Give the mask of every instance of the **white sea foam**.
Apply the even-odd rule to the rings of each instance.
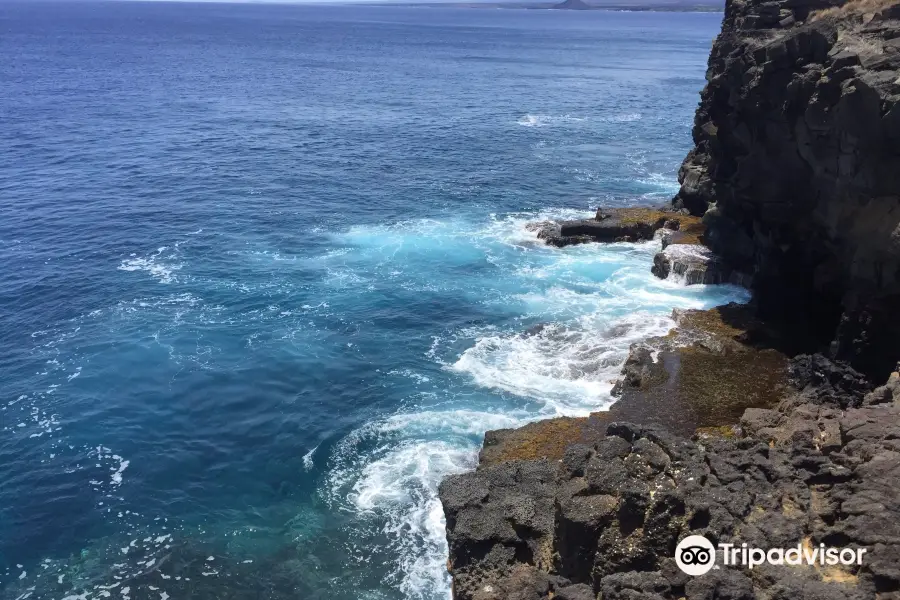
[[[305,454],[302,458],[303,463],[305,471],[310,471],[314,465],[314,455],[318,448],[318,444]]]
[[[517,121],[519,125],[527,127],[544,127],[554,125],[576,123],[586,121],[586,117],[580,117],[569,114],[558,115],[542,114],[534,114],[528,113],[520,117]],[[641,113],[637,112],[627,112],[606,116],[598,117],[597,120],[608,123],[626,123],[638,121],[643,118]]]
[[[501,333],[482,336],[450,367],[454,370],[470,375],[478,385],[532,398],[543,403],[546,414],[565,415],[582,415],[605,408],[613,401],[609,393],[625,359],[631,344],[651,336],[665,334],[673,324],[667,316],[640,311],[612,322],[596,314],[588,314],[569,324],[550,323],[533,333]]]
[[[623,113],[601,118],[604,122],[620,123],[634,122],[642,119],[642,114],[637,112],[631,112],[627,113]]]
[[[587,218],[595,211],[580,209],[555,209],[538,212],[526,212],[491,216],[486,222],[476,223],[461,219],[416,219],[381,225],[352,227],[344,233],[335,236],[335,242],[352,245],[357,253],[357,264],[363,258],[363,268],[370,271],[374,262],[376,270],[388,267],[393,274],[403,273],[410,258],[434,261],[434,251],[444,252],[443,260],[460,260],[469,261],[478,259],[509,246],[538,246],[536,232],[525,228],[527,224],[542,220]],[[331,251],[319,257],[318,261],[324,261],[330,279],[332,268],[350,269],[346,256],[349,249]],[[365,273],[355,271],[355,277],[363,277]],[[542,243],[538,247],[545,249]]]
[[[115,454],[108,448],[101,445],[96,447],[90,455],[97,461],[96,466],[99,467],[106,466],[106,469],[111,473],[110,478],[108,483],[96,480],[91,480],[91,485],[98,491],[103,491],[107,492],[114,488],[118,487],[122,484],[124,472],[130,466],[130,461],[117,454]]]
[[[522,126],[529,127],[542,127],[559,124],[575,123],[585,121],[585,117],[578,117],[567,114],[563,115],[529,114],[525,114],[518,119],[517,123]]]
[[[111,485],[116,487],[122,484],[123,474],[130,464],[130,461],[124,459],[120,456],[114,454],[111,459],[118,461],[117,465],[109,469],[113,472],[111,476]]]
[[[430,378],[426,376],[416,372],[410,369],[405,369],[399,370],[395,369],[388,372],[389,375],[396,375],[405,377],[409,379],[418,383],[422,384],[430,382]]]
[[[166,246],[161,246],[153,253],[142,258],[135,255],[121,261],[118,270],[133,272],[145,272],[163,284],[169,284],[176,280],[176,272],[182,268],[182,264],[174,261],[178,250],[177,246],[171,249]]]
[[[495,268],[483,279],[442,277],[440,287],[477,296],[480,302],[521,317],[522,326],[473,325],[436,337],[426,356],[443,366],[446,372],[483,390],[477,402],[468,394],[416,403],[421,407],[368,423],[343,439],[329,456],[326,495],[330,503],[359,515],[360,536],[371,535],[373,548],[364,560],[394,561],[394,571],[388,578],[397,582],[404,597],[412,599],[449,595],[443,515],[437,495],[437,486],[446,475],[472,468],[485,430],[520,426],[528,421],[552,415],[581,415],[606,407],[613,401],[609,393],[632,344],[651,336],[664,334],[672,327],[671,308],[700,308],[746,298],[746,292],[726,286],[688,287],[653,277],[649,269],[660,242],[574,246],[559,250],[541,244],[528,223],[540,220],[582,218],[592,213],[585,210],[555,210],[494,216],[477,224],[456,218],[412,220],[386,225],[353,228],[338,238],[353,250],[320,257],[331,281],[354,281],[355,277],[381,277],[409,290],[438,285],[431,271],[436,251],[445,263],[465,269],[486,260]],[[554,121],[544,115],[525,115],[519,123],[536,128]],[[389,372],[423,384],[428,381],[413,370],[400,369]],[[497,405],[487,411],[483,398],[496,398]]]
[[[481,434],[486,430],[513,426],[522,422],[523,415],[511,415],[473,410],[424,410],[420,412],[401,413],[368,424],[348,435],[336,448],[331,458],[327,493],[330,502],[357,513],[363,525],[370,519],[376,529],[371,535],[388,535],[390,542],[385,559],[395,563],[391,577],[396,579],[405,598],[432,598],[439,594],[449,596],[449,580],[445,567],[447,551],[442,508],[437,495],[438,483],[448,475],[473,468]]]

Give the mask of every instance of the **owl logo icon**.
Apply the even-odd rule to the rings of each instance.
[[[714,567],[715,561],[715,547],[707,538],[697,535],[693,535],[685,538],[676,546],[675,557],[676,563],[681,570],[688,575],[697,576],[705,574]]]

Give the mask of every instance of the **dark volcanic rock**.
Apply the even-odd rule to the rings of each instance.
[[[686,284],[708,284],[735,283],[743,285],[749,285],[749,277],[732,270],[726,263],[716,256],[706,246],[690,244],[667,244],[663,250],[655,255],[651,272],[656,276],[664,279],[674,274],[682,278]]]
[[[843,409],[860,406],[863,402],[864,398],[872,389],[867,379],[847,364],[836,363],[819,354],[797,356],[792,360],[790,375],[793,385],[801,391],[800,396],[803,401],[815,404]]]
[[[439,489],[445,509],[456,600],[587,598],[642,600],[715,599],[855,600],[898,597],[900,581],[900,404],[892,401],[843,411],[822,405],[798,404],[796,400],[784,402],[778,410],[748,410],[742,422],[745,438],[689,440],[658,429],[621,422],[609,423],[604,436],[589,445],[573,444],[561,462],[512,460],[481,466],[476,472],[449,477]],[[696,533],[716,542],[745,543],[762,548],[828,545],[868,549],[861,567],[801,566],[723,567],[700,577],[690,578],[676,568],[672,559],[677,541]],[[896,386],[900,375],[894,374],[888,385]]]
[[[474,473],[449,477],[441,483],[440,492],[448,527],[455,532],[450,541],[451,565],[455,572],[454,591],[461,598],[506,598],[510,597],[541,598],[550,590],[548,574],[552,560],[552,546],[556,467],[544,459],[536,461],[509,461],[494,467],[486,467]],[[481,594],[486,586],[504,594],[496,596]],[[516,564],[536,569],[515,570]],[[507,580],[502,582],[497,573],[502,573]]]
[[[764,316],[807,320],[827,341],[834,339],[831,356],[848,361],[857,369],[882,382],[900,356],[900,210],[900,23],[900,10],[896,1],[784,0],[729,0],[721,32],[714,45],[693,131],[695,146],[681,166],[675,207],[705,218],[708,246],[736,269],[753,274],[757,301]]]
[[[538,231],[538,238],[550,245],[559,247],[588,242],[633,242],[653,239],[655,232],[662,229],[678,230],[682,225],[696,227],[700,225],[699,218],[651,208],[615,208],[598,210],[596,218],[567,221],[534,223],[528,227]]]

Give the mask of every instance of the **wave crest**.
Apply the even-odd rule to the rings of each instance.
[[[525,114],[516,121],[520,126],[531,127],[543,127],[560,124],[569,124],[583,122],[587,118],[573,116],[568,114],[562,115],[530,114]]]

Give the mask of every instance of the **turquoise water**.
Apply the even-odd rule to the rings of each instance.
[[[436,486],[443,476],[473,467],[483,432],[548,416],[585,414],[610,404],[609,390],[631,343],[667,330],[673,307],[708,307],[746,296],[729,286],[685,286],[649,274],[655,244],[546,248],[524,226],[532,220],[590,215],[590,208],[663,202],[677,190],[676,169],[690,145],[690,129],[710,45],[722,15],[194,4],[0,3],[0,207],[0,382],[0,594],[4,598],[447,598],[446,549]]]

